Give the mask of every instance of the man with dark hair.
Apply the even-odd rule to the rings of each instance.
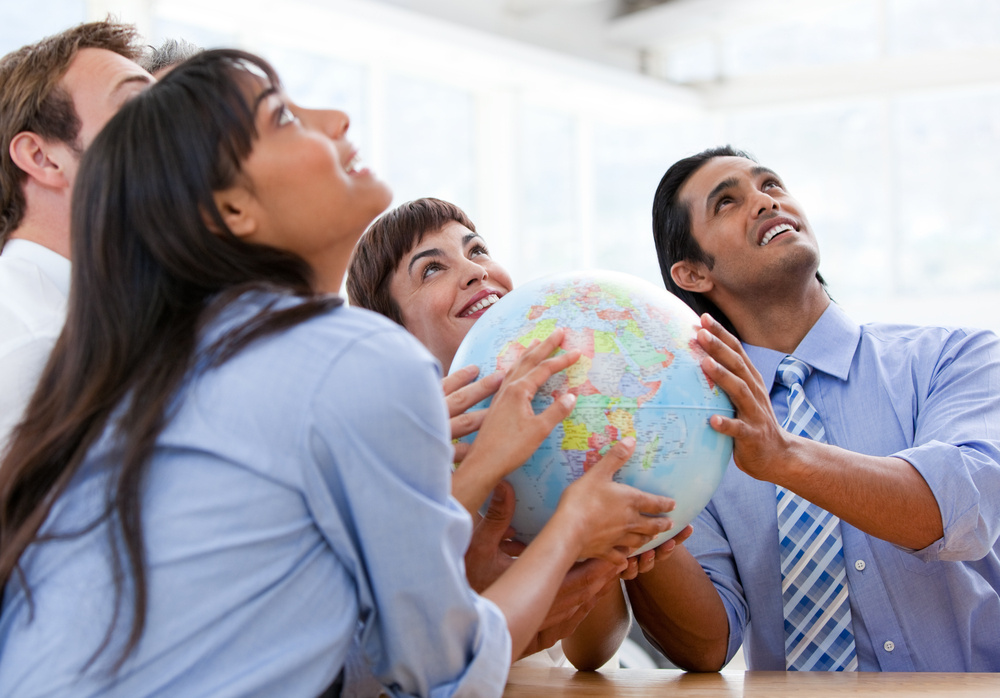
[[[4,449],[11,429],[17,423],[64,322],[70,271],[70,198],[80,157],[86,147],[125,100],[151,83],[152,77],[132,61],[141,54],[134,27],[110,21],[82,24],[0,58],[0,452]]]
[[[627,585],[634,613],[646,635],[680,666],[701,670],[719,670],[744,643],[749,668],[763,670],[1000,671],[997,631],[1000,623],[1000,406],[1000,343],[992,333],[972,330],[854,323],[830,298],[818,273],[819,249],[806,216],[778,175],[736,149],[712,149],[678,162],[663,176],[654,201],[654,235],[664,282],[702,316],[699,342],[709,355],[702,368],[734,400],[735,418],[712,416],[711,427],[734,438],[734,461],[684,549]]]

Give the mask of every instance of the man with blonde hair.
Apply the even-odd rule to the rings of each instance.
[[[134,62],[142,52],[134,27],[109,20],[82,24],[0,57],[0,451],[5,450],[9,435],[21,415],[63,324],[70,277],[70,198],[81,154],[99,131],[125,101],[152,82],[152,77]]]

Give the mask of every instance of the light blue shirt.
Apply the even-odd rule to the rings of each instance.
[[[88,670],[82,668],[104,639],[114,607],[106,525],[80,536],[33,546],[21,559],[34,599],[34,618],[14,577],[6,588],[0,626],[0,696],[40,696],[317,696],[339,676],[355,631],[366,662],[395,695],[499,696],[504,689],[512,645],[502,612],[467,586],[463,558],[471,533],[471,518],[450,495],[451,445],[436,361],[409,335],[396,325],[368,311],[341,307],[278,334],[255,342],[217,369],[196,372],[180,391],[175,415],[158,440],[146,481],[142,516],[148,560],[149,610],[141,642],[114,679],[106,675],[131,625],[131,597],[127,594],[109,648]],[[92,449],[66,494],[57,501],[44,530],[69,531],[83,527],[101,511],[106,468],[117,458],[107,436]],[[244,298],[223,315],[210,333],[248,318],[269,297],[259,294]]]
[[[925,479],[940,505],[944,537],[921,551],[912,551],[875,538],[841,522],[854,632],[860,671],[1000,671],[1000,562],[997,543],[1000,532],[1000,342],[991,332],[882,324],[856,325],[833,303],[792,354],[815,368],[805,387],[807,396],[822,417],[828,442],[851,451],[876,456],[896,456],[910,462]],[[774,484],[752,479],[731,463],[715,496],[695,522],[695,532],[686,544],[708,573],[725,603],[730,629],[728,660],[744,642],[749,669],[784,670],[784,638]],[[746,351],[768,386],[772,386],[781,353],[746,344]],[[787,413],[786,392],[779,385],[770,394],[779,423]]]

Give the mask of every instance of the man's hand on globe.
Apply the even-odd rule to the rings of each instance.
[[[735,416],[712,415],[710,422],[713,429],[734,439],[733,460],[738,467],[752,477],[781,485],[785,484],[783,476],[794,459],[790,454],[802,452],[802,446],[814,446],[816,442],[792,435],[781,427],[775,415],[765,383],[747,355],[740,341],[706,313],[701,318],[702,329],[698,332],[698,343],[710,357],[701,364],[706,375],[728,394],[736,410]]]

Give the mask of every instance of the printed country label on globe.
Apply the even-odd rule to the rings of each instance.
[[[562,350],[580,349],[582,356],[573,366],[551,378],[537,393],[533,406],[538,413],[567,391],[577,395],[576,407],[539,448],[528,463],[507,477],[518,498],[513,524],[519,541],[530,542],[554,511],[564,488],[598,461],[613,443],[629,435],[637,440],[636,452],[615,478],[640,489],[675,498],[674,527],[637,552],[655,547],[677,533],[703,509],[720,483],[732,451],[732,440],[711,429],[708,420],[712,414],[734,415],[728,396],[707,380],[698,363],[705,354],[695,341],[698,316],[672,293],[640,279],[616,272],[594,271],[544,277],[528,283],[506,295],[478,320],[458,349],[452,366],[478,365],[482,376],[509,367],[535,339],[543,339],[558,327],[566,329]]]

